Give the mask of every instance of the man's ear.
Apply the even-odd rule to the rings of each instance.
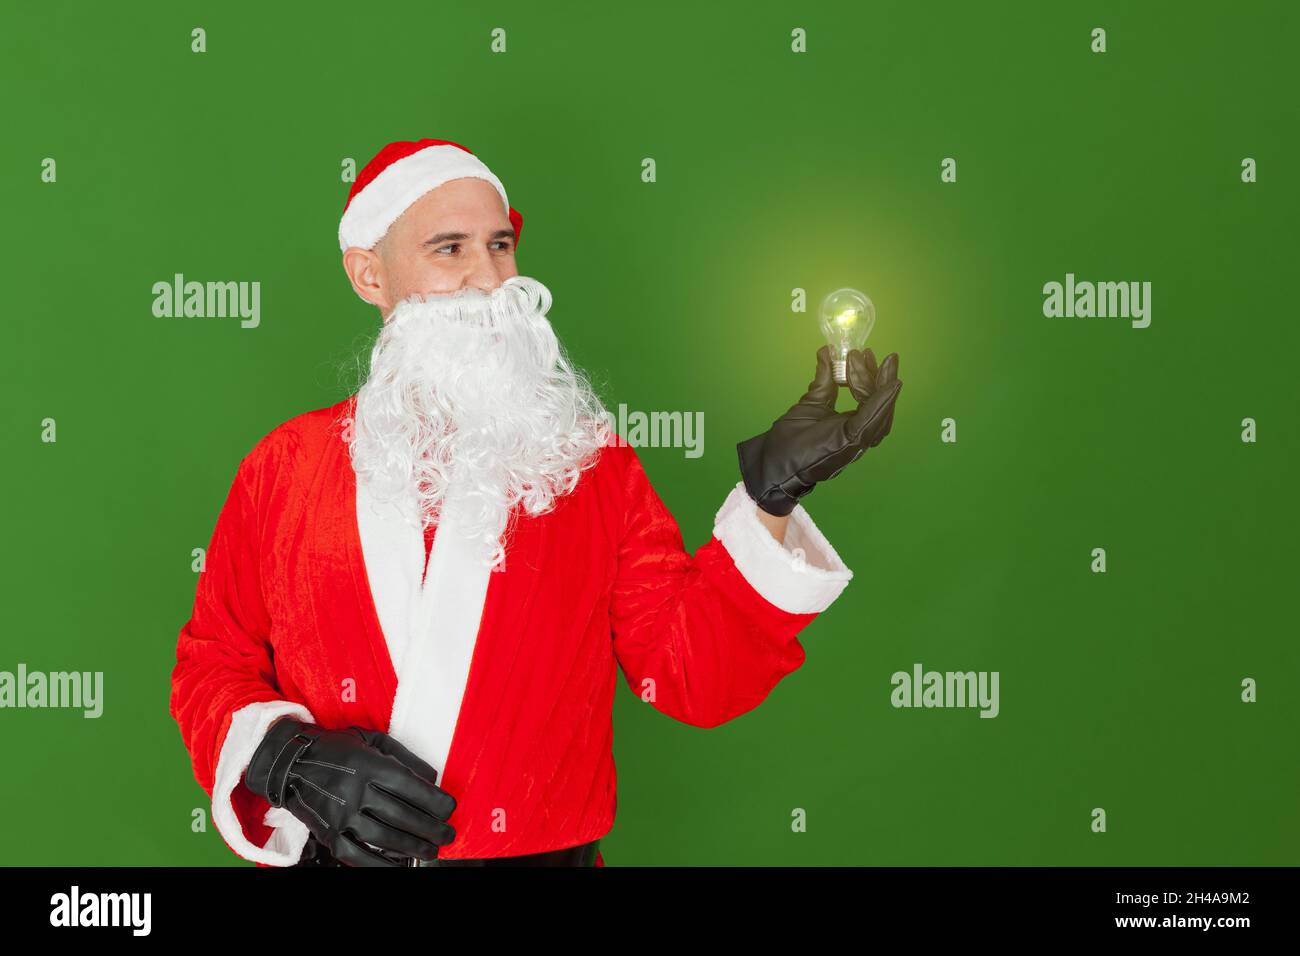
[[[354,246],[344,250],[342,263],[354,290],[363,300],[379,307],[382,313],[392,307],[387,298],[386,278],[381,259],[376,252]]]

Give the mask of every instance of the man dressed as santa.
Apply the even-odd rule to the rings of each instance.
[[[338,229],[344,267],[356,293],[379,308],[383,320],[366,381],[354,397],[292,418],[261,439],[239,465],[211,539],[190,620],[180,629],[170,706],[221,835],[236,854],[264,865],[602,865],[597,844],[615,822],[616,776],[612,753],[612,707],[619,669],[634,693],[668,716],[710,728],[751,710],[805,658],[797,634],[834,601],[853,576],[798,501],[889,434],[899,388],[896,353],[878,365],[870,351],[849,353],[847,375],[858,409],[837,414],[830,351],[822,348],[809,391],[767,431],[738,445],[740,479],[721,503],[710,540],[691,555],[632,447],[612,433],[609,414],[562,349],[548,320],[552,294],[515,267],[522,222],[497,177],[464,146],[427,139],[389,144],[363,169],[352,188]]]

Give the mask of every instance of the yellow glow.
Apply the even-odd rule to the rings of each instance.
[[[858,317],[858,310],[854,309],[847,309],[840,312],[836,317],[837,324],[842,327],[847,327],[853,325],[856,321]]]

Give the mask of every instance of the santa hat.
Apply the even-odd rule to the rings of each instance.
[[[522,228],[522,216],[510,206],[504,187],[496,176],[467,148],[451,141],[432,139],[389,143],[364,167],[352,185],[339,226],[339,240],[341,252],[352,246],[370,249],[384,236],[391,225],[411,205],[429,191],[450,180],[467,177],[483,179],[492,184],[499,194],[515,232],[517,245]]]

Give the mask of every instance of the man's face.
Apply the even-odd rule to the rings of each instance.
[[[518,275],[515,258],[515,234],[498,192],[485,180],[467,177],[449,181],[430,191],[405,210],[372,251],[351,247],[344,252],[343,265],[358,295],[379,307],[385,323],[398,302],[415,293],[446,294],[472,287],[489,293],[509,278]]]

